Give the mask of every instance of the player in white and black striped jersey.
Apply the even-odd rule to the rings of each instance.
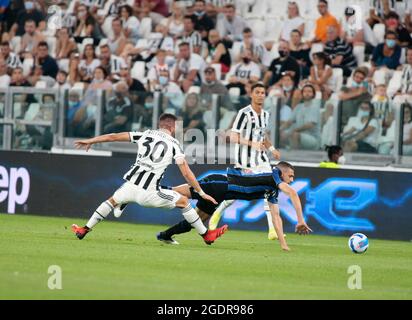
[[[130,203],[136,203],[144,207],[163,208],[167,209],[180,208],[184,217],[198,232],[207,244],[211,244],[226,231],[227,225],[211,232],[206,228],[196,212],[191,205],[188,198],[174,191],[160,188],[160,182],[167,168],[175,161],[185,179],[199,194],[202,198],[213,203],[217,204],[213,198],[203,192],[188,164],[178,141],[173,138],[177,118],[170,114],[163,114],[159,120],[159,130],[148,130],[144,132],[129,132],[105,135],[86,140],[76,141],[76,146],[87,150],[94,144],[106,142],[131,142],[137,144],[137,155],[136,162],[124,176],[125,183],[106,201],[101,204],[84,227],[73,225],[72,230],[80,240],[96,225],[107,217],[112,211],[116,207]]]
[[[235,168],[243,171],[247,173],[263,173],[272,172],[272,168],[266,150],[270,151],[276,159],[280,159],[280,153],[274,148],[269,139],[268,134],[268,130],[270,114],[262,108],[266,97],[266,90],[263,84],[258,83],[252,86],[251,96],[252,104],[244,108],[239,111],[232,128],[231,138],[231,142],[235,144]],[[215,229],[225,209],[233,203],[233,201],[223,201],[210,220],[209,225],[209,229]],[[267,201],[265,199],[265,210],[268,222],[269,230],[268,238],[271,240],[277,239],[277,235],[275,230]]]

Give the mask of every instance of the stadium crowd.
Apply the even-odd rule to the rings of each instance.
[[[404,104],[403,153],[412,156],[412,37],[412,1],[374,0],[335,1],[317,0],[286,1],[282,0],[78,0],[69,1],[50,0],[0,1],[0,88],[23,87],[68,89],[66,117],[68,136],[85,137],[94,135],[97,89],[103,90],[107,98],[104,106],[103,133],[152,127],[154,92],[162,92],[162,111],[171,112],[182,118],[185,130],[196,128],[202,130],[212,128],[211,95],[221,95],[219,128],[229,129],[238,109],[250,103],[247,95],[255,82],[263,82],[268,89],[267,109],[280,100],[280,141],[283,148],[318,150],[332,143],[333,104],[342,104],[342,144],[345,151],[390,154],[394,148],[395,126],[393,107],[395,103]],[[16,95],[14,102],[19,103],[17,118],[44,119],[51,116],[46,109],[56,103],[53,96]],[[15,143],[23,143],[27,128],[22,128]],[[29,106],[35,102],[41,106],[34,111]]]

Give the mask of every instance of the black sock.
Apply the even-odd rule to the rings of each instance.
[[[167,237],[171,237],[174,235],[190,232],[192,228],[192,226],[185,220],[182,221],[163,232]]]

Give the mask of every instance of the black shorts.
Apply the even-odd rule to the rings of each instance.
[[[216,205],[211,202],[207,201],[200,197],[198,193],[192,188],[190,190],[192,199],[198,200],[197,207],[202,211],[211,216],[215,211],[220,203],[224,201],[228,190],[227,177],[223,175],[210,175],[199,181],[200,186],[204,192],[214,198],[218,203],[218,205]]]

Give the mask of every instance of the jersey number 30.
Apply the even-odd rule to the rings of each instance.
[[[145,153],[140,157],[145,158],[149,156],[150,160],[155,163],[158,163],[162,161],[165,155],[168,150],[168,145],[163,141],[159,141],[155,144],[153,146],[154,139],[150,137],[146,137],[144,143],[142,144],[146,149]],[[158,154],[161,147],[161,151],[162,150],[160,154],[156,159],[154,154]]]

